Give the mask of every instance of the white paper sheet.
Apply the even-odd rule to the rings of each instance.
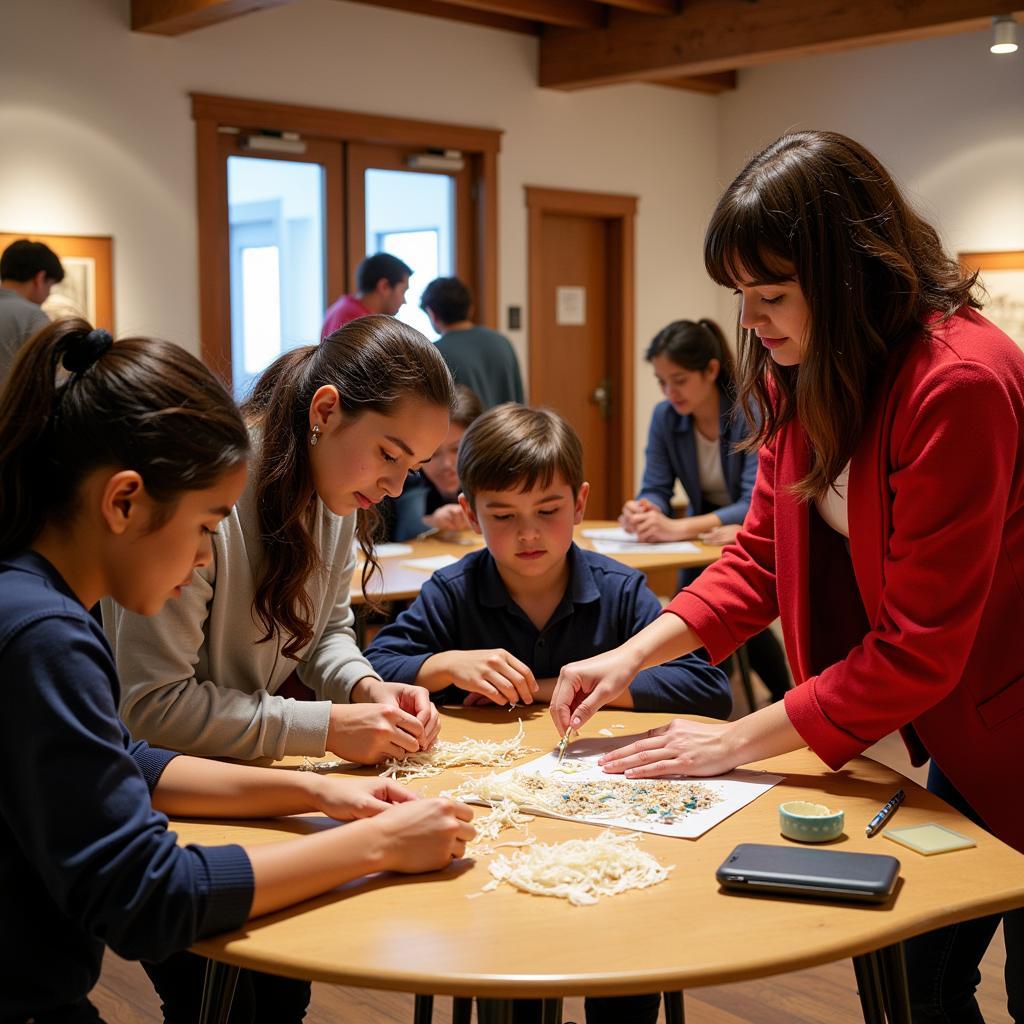
[[[700,550],[696,545],[689,541],[646,543],[633,541],[629,542],[595,539],[593,543],[594,548],[599,552],[607,554],[634,554],[647,553],[658,554],[681,553],[696,553]]]
[[[674,780],[703,783],[720,793],[722,800],[709,809],[693,811],[669,824],[608,817],[570,817],[534,807],[523,807],[524,812],[604,827],[612,826],[670,837],[695,839],[778,784],[785,776],[737,768],[728,774],[711,778],[666,777],[663,781]],[[651,780],[627,779],[623,775],[607,775],[597,764],[597,759],[604,753],[621,747],[641,737],[618,734],[611,738],[586,738],[572,742],[562,762],[586,767],[570,774],[555,770],[557,763],[557,750],[502,773],[500,777],[511,776],[514,772],[538,774],[567,782],[596,781],[605,782],[617,780],[640,786]],[[463,796],[463,800],[474,803],[487,803],[481,800]]]
[[[405,567],[423,571],[427,573],[432,573],[438,569],[455,564],[460,560],[449,554],[442,554],[440,555],[416,559],[406,560],[399,564]]]
[[[414,550],[411,546],[400,543],[388,542],[375,545],[374,551],[378,558],[385,558],[411,554]]]
[[[630,533],[623,528],[619,526],[615,527],[589,528],[582,530],[582,535],[589,538],[613,541],[628,542],[636,542],[636,538],[635,534]]]

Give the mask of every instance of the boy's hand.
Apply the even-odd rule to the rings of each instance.
[[[356,684],[351,693],[351,701],[359,703],[376,703],[394,706],[416,717],[423,726],[423,733],[420,737],[418,749],[425,750],[432,746],[438,735],[441,723],[437,709],[430,700],[430,693],[425,687],[406,683],[385,682],[372,677],[365,677]]]
[[[381,869],[408,873],[430,871],[445,867],[453,859],[464,856],[466,843],[476,836],[471,824],[473,809],[466,804],[440,798],[418,800],[391,808],[377,818],[380,831],[373,854]]]
[[[316,778],[317,793],[316,802],[319,811],[337,820],[352,820],[374,816],[398,804],[418,799],[412,791],[390,780],[377,777],[363,779],[341,778],[324,775]]]
[[[467,692],[479,694],[497,704],[518,703],[532,704],[538,685],[529,667],[505,650],[500,649],[450,651],[431,656],[422,666],[418,678],[423,678],[425,674],[442,681],[443,685],[454,684]]]

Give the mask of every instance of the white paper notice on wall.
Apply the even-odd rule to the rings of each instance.
[[[557,286],[556,291],[556,325],[563,326],[582,326],[586,324],[586,288],[582,286]]]

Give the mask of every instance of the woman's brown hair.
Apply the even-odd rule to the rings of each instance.
[[[28,548],[47,522],[72,518],[76,511],[81,482],[96,468],[111,467],[135,470],[160,508],[149,529],[156,529],[172,514],[181,492],[206,489],[248,457],[249,439],[242,417],[227,391],[199,360],[170,342],[142,337],[117,339],[78,318],[63,318],[42,329],[20,352],[0,401],[0,556],[6,557]]]
[[[656,357],[664,357],[684,369],[696,372],[704,372],[714,358],[719,364],[719,372],[715,382],[718,388],[732,399],[735,397],[735,361],[722,330],[716,322],[706,318],[698,321],[682,320],[672,322],[658,332],[652,340],[645,354],[645,358],[649,363]]]
[[[761,414],[744,445],[750,451],[771,440],[796,416],[807,433],[813,452],[812,468],[793,488],[806,499],[824,496],[849,461],[863,429],[879,377],[893,349],[927,328],[931,318],[947,319],[963,306],[981,306],[970,294],[977,279],[944,252],[936,231],[914,211],[884,166],[861,144],[834,132],[806,131],[784,135],[751,160],[725,192],[712,215],[704,243],[705,267],[716,282],[731,288],[744,279],[773,284],[796,279],[808,304],[811,318],[800,365],[779,367],[751,331],[739,329],[739,404]]]
[[[337,388],[344,417],[350,422],[368,411],[391,416],[403,400],[414,399],[451,410],[454,402],[454,387],[450,372],[434,345],[417,331],[388,315],[372,315],[349,322],[316,345],[299,348],[283,354],[261,375],[242,411],[252,425],[260,430],[261,438],[252,486],[265,556],[254,599],[254,611],[265,631],[261,643],[279,636],[285,639],[282,654],[293,659],[312,639],[314,613],[306,587],[311,576],[323,568],[311,531],[318,502],[309,461],[309,408],[316,390],[327,384]],[[379,512],[373,508],[358,511],[356,536],[365,558],[362,576],[363,590],[377,565],[372,549],[380,522]]]

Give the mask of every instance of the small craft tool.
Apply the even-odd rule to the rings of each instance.
[[[558,757],[556,763],[556,768],[560,765],[563,758],[569,742],[571,730],[569,727],[566,731],[559,744],[558,751]]]

